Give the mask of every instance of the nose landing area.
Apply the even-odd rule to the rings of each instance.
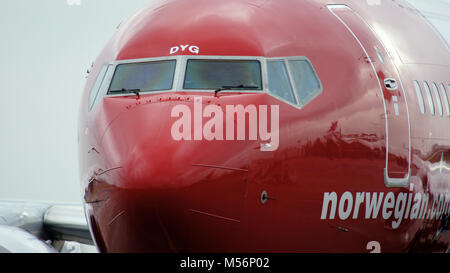
[[[107,200],[97,204],[92,204],[94,215],[99,229],[96,235],[97,239],[103,241],[107,252],[154,252],[158,253],[179,252],[225,252],[237,249],[233,244],[241,240],[235,240],[242,234],[241,217],[245,197],[242,189],[246,182],[246,176],[239,172],[227,170],[220,170],[203,181],[184,188],[176,189],[121,189],[117,187],[113,190],[109,189]]]
[[[101,177],[105,184],[111,185],[102,197],[103,202],[92,205],[98,228],[97,236],[104,241],[108,252],[224,252],[236,249],[237,237],[242,235],[241,221],[246,195],[248,171],[248,143],[244,141],[175,141],[171,135],[172,120],[170,114],[171,106],[176,105],[173,101],[143,105],[123,113],[112,122],[105,134],[103,139],[111,166],[121,167]]]

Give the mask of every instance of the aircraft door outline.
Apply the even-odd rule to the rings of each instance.
[[[383,100],[386,124],[386,166],[384,170],[384,180],[386,187],[408,187],[411,175],[411,129],[409,109],[404,88],[397,68],[381,40],[367,22],[355,11],[346,5],[327,5],[330,11],[346,28],[358,42],[365,54],[365,59],[372,67],[374,73],[377,77],[380,90]],[[406,137],[408,142],[407,155],[403,152],[407,160],[407,169],[405,166],[401,171],[393,169],[395,162],[389,159],[389,151],[405,149],[403,145],[406,141]],[[354,28],[360,27],[367,28],[369,34],[368,43],[361,40],[350,26],[352,19]],[[377,55],[381,65],[375,68],[375,62],[370,56],[368,50],[374,50],[373,55]],[[388,134],[394,127],[397,131],[398,135]],[[389,74],[385,75],[379,74],[380,70],[387,70]],[[380,49],[385,52],[387,58],[383,58]],[[372,47],[369,41],[378,44]],[[405,121],[405,114],[407,119],[407,128]],[[399,127],[404,129],[400,131]],[[401,177],[392,177],[396,175]]]

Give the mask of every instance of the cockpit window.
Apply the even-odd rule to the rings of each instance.
[[[98,75],[95,83],[92,89],[91,90],[89,97],[88,106],[89,104],[89,110],[91,110],[93,108],[95,100],[98,95],[100,87],[105,77],[106,71],[108,67],[107,65],[104,65],[101,69]]]
[[[171,90],[172,88],[176,64],[176,60],[169,60],[167,61],[157,61],[141,63],[135,63],[121,64],[117,65],[113,79],[109,88],[108,94],[128,93],[133,90],[142,92],[151,91]]]
[[[139,59],[125,61],[123,60],[109,63],[102,83],[99,79],[100,89],[98,97],[91,93],[90,105],[95,98],[94,105],[106,95],[112,96],[117,95],[121,96],[125,95],[136,94],[138,100],[141,93],[162,91],[163,92],[187,91],[196,92],[209,92],[214,91],[214,96],[223,91],[234,92],[240,94],[247,92],[256,92],[267,93],[298,108],[303,108],[323,92],[323,88],[318,75],[309,59],[304,56],[271,57],[239,56],[190,56],[178,55],[180,56]]]
[[[259,61],[255,60],[197,60],[193,59],[189,61],[188,59],[184,84],[184,89],[197,90],[215,90],[223,88],[235,90],[262,90],[262,84],[261,65]]]
[[[285,61],[283,60],[272,60],[267,62],[269,88],[269,92],[281,98],[294,104],[297,104],[290,81],[288,72],[286,68]]]
[[[310,63],[304,60],[289,60],[288,62],[291,73],[295,86],[296,93],[299,100],[302,105],[305,105],[320,93],[320,89],[321,89],[319,81]]]

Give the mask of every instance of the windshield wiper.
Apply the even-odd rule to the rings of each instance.
[[[230,90],[239,88],[246,89],[256,89],[260,87],[258,86],[248,86],[244,85],[240,84],[242,85],[232,86],[222,86],[222,87],[215,90],[215,95],[216,95],[220,92],[226,90]]]
[[[120,90],[112,90],[107,93],[114,94],[131,93],[137,94],[136,95],[139,100],[140,96],[141,89],[127,89],[123,88]]]

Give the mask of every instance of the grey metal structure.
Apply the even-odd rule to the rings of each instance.
[[[39,202],[0,201],[0,253],[45,253],[72,252],[70,249],[81,249],[72,244],[69,250],[65,247],[64,241],[71,241],[89,245],[93,245],[94,243],[85,217],[83,205],[61,204],[54,205],[49,203]]]

